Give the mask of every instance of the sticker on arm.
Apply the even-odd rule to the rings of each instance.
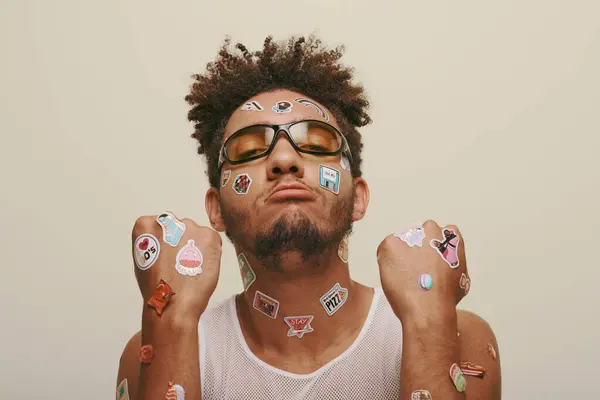
[[[154,293],[147,303],[148,306],[155,309],[156,313],[161,316],[164,309],[168,304],[171,300],[175,293],[171,288],[165,281],[161,279]]]
[[[169,388],[166,393],[165,398],[165,400],[184,400],[185,396],[185,392],[183,387],[180,385],[169,382]]]
[[[128,382],[126,378],[121,381],[117,387],[116,394],[116,399],[119,400],[128,400],[130,399],[128,389]]]
[[[429,391],[423,389],[419,389],[412,392],[411,396],[411,400],[432,400],[432,397]]]

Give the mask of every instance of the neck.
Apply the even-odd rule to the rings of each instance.
[[[244,336],[249,346],[254,353],[265,361],[285,358],[289,360],[294,358],[301,359],[304,364],[321,365],[320,358],[324,357],[327,361],[343,352],[359,334],[369,312],[373,296],[373,290],[351,280],[348,265],[338,257],[337,248],[320,255],[318,260],[303,260],[301,256],[296,254],[287,254],[281,257],[282,271],[275,271],[267,269],[251,254],[243,252],[257,279],[236,299],[238,315]],[[284,317],[313,316],[309,321],[312,331],[303,333],[301,338],[287,335],[291,330]],[[277,301],[278,309],[274,319],[255,309],[255,298],[257,291]],[[340,295],[333,294],[326,305],[329,314],[320,299],[337,284],[342,288]]]

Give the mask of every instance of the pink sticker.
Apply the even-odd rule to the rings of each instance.
[[[458,251],[459,237],[454,230],[445,227],[442,231],[445,240],[441,241],[436,239],[431,240],[430,244],[442,257],[448,264],[453,269],[459,267]]]
[[[286,336],[291,337],[296,336],[301,339],[305,333],[313,332],[313,328],[309,325],[313,319],[313,315],[309,315],[305,316],[294,316],[284,317],[284,320],[290,328]]]
[[[200,250],[196,246],[194,240],[190,239],[185,246],[180,249],[176,257],[176,269],[180,274],[190,276],[195,276],[202,273],[203,256]]]
[[[471,282],[470,278],[464,273],[462,273],[461,276],[459,283],[460,289],[461,287],[464,291],[466,296],[469,293]]]
[[[276,300],[257,290],[254,299],[253,304],[253,308],[267,316],[272,319],[276,319],[278,313],[279,307],[279,302]]]

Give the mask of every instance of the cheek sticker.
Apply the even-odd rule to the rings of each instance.
[[[278,312],[279,306],[279,302],[272,298],[257,290],[254,299],[253,304],[253,308],[267,316],[272,319],[276,319]]]
[[[483,379],[483,378],[485,374],[485,368],[482,366],[475,363],[469,362],[461,362],[460,364],[460,368],[463,374],[467,376],[473,376],[478,378]]]
[[[425,232],[421,224],[415,224],[407,227],[393,234],[393,235],[397,237],[403,241],[411,247],[417,246],[422,248],[422,242],[425,237]]]
[[[466,380],[459,366],[455,363],[453,363],[449,371],[450,377],[454,385],[458,392],[464,392],[466,388]]]
[[[143,364],[150,364],[154,356],[153,349],[152,345],[146,344],[148,345],[143,345],[140,350],[140,362]]]
[[[255,282],[256,276],[249,263],[245,255],[242,252],[238,257],[239,267],[243,282],[244,290],[245,291]]]
[[[194,276],[201,274],[202,270],[203,256],[200,250],[196,246],[194,240],[190,239],[185,246],[180,249],[176,257],[176,269],[181,275]]]
[[[349,252],[348,245],[348,240],[349,239],[345,238],[340,242],[338,249],[338,255],[341,260],[345,263],[348,263],[348,256]]]
[[[423,274],[419,276],[418,283],[419,288],[423,290],[427,291],[431,290],[433,281],[432,280],[432,276],[429,274]]]
[[[320,165],[320,174],[319,172],[320,180],[320,186],[330,191],[335,194],[339,194],[340,176],[340,172],[333,168],[322,165]]]
[[[346,170],[350,170],[350,165],[349,161],[345,155],[342,155],[340,161],[340,165],[342,169]]]
[[[320,301],[323,307],[329,316],[331,316],[336,312],[344,305],[347,300],[348,296],[348,289],[342,288],[340,284],[336,283],[331,289],[320,298]]]
[[[127,379],[123,379],[119,384],[117,387],[116,396],[117,400],[128,400],[130,399],[128,391],[128,383]]]
[[[293,105],[291,102],[287,101],[278,101],[275,106],[272,107],[273,110],[278,113],[287,113],[291,112]]]
[[[290,328],[286,336],[291,337],[296,336],[301,339],[305,333],[313,332],[313,328],[309,325],[313,319],[313,315],[309,315],[305,316],[294,316],[284,317],[284,320]]]
[[[137,267],[142,270],[146,270],[152,266],[159,256],[160,250],[159,240],[154,236],[150,234],[142,234],[135,240],[133,249],[134,255],[134,261]]]
[[[260,104],[258,101],[252,101],[245,103],[240,109],[240,110],[245,111],[263,111],[264,109]]]
[[[442,257],[451,268],[456,268],[459,266],[458,251],[459,237],[454,230],[446,228],[445,227],[442,231],[444,237],[443,241],[435,239],[431,240],[430,244]]]
[[[411,400],[429,400],[433,399],[429,391],[422,389],[418,390],[416,390],[412,392],[411,396]]]
[[[252,181],[252,180],[248,174],[244,173],[245,174],[241,174],[237,175],[235,179],[232,187],[234,191],[238,194],[242,195],[243,194],[247,194],[251,185]]]
[[[148,306],[155,309],[156,313],[160,316],[165,308],[171,300],[175,293],[165,281],[161,279],[154,293],[147,303]]]
[[[222,187],[225,187],[227,183],[229,180],[231,174],[231,170],[226,170],[222,172],[221,183]]]
[[[157,217],[157,221],[161,226],[163,230],[163,241],[171,246],[176,247],[186,229],[186,225],[182,222],[177,219],[171,212],[167,212],[162,214]]]
[[[460,289],[461,287],[464,291],[466,296],[469,292],[471,284],[471,281],[464,272],[463,274],[462,272],[461,277],[459,283]]]
[[[298,98],[294,100],[294,101],[307,107],[311,107],[313,108],[324,118],[325,122],[329,122],[329,117],[325,111],[318,105],[310,100],[305,98]]]
[[[165,400],[184,400],[185,393],[184,388],[180,385],[169,382],[169,388],[166,393],[165,398]]]

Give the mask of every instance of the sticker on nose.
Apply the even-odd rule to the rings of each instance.
[[[234,191],[238,194],[247,194],[251,185],[252,181],[252,180],[248,174],[244,173],[245,174],[241,174],[237,175],[235,179],[232,187]]]
[[[240,109],[240,110],[245,111],[262,111],[265,109],[256,101],[252,101],[245,103]]]
[[[314,108],[317,112],[318,113],[324,118],[325,122],[329,122],[329,117],[325,111],[318,105],[310,100],[305,98],[298,98],[294,101],[305,106]]]
[[[142,270],[146,270],[152,266],[158,258],[160,251],[160,247],[158,239],[153,234],[141,234],[136,240],[134,244],[134,261],[138,268]]]
[[[330,191],[335,194],[339,193],[340,176],[340,172],[333,168],[322,165],[320,165],[320,186]]]
[[[287,101],[279,101],[273,106],[273,110],[278,113],[287,113],[291,112],[293,105],[291,102]]]

